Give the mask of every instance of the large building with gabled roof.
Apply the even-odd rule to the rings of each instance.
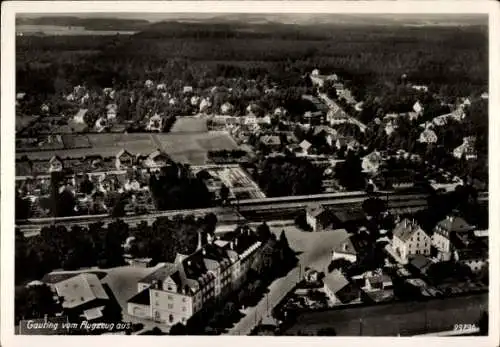
[[[197,250],[189,255],[178,254],[173,263],[166,263],[158,269],[138,282],[138,293],[128,301],[128,313],[133,316],[149,319],[169,325],[180,323],[185,324],[188,319],[205,308],[227,296],[232,291],[240,287],[253,263],[259,257],[262,244],[253,231],[247,227],[238,227],[235,231],[227,233],[217,239],[209,237],[206,244],[201,244],[201,236]]]

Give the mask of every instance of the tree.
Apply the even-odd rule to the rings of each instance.
[[[357,190],[364,189],[365,185],[365,181],[364,176],[362,172],[361,161],[360,156],[354,153],[355,152],[348,151],[345,161],[339,167],[335,172],[335,176],[339,181],[340,185],[344,187],[348,190]]]
[[[272,235],[272,234],[269,227],[266,222],[264,222],[258,226],[256,230],[256,233],[258,237],[261,242],[266,242]]]
[[[169,335],[187,335],[187,331],[186,326],[181,323],[177,323],[170,328]]]
[[[92,193],[94,189],[94,185],[91,180],[90,181],[88,174],[83,181],[80,184],[79,190],[83,193],[88,195]]]
[[[62,312],[62,307],[54,299],[54,294],[49,286],[44,284],[42,285],[38,285],[16,289],[15,298],[15,318],[18,323],[21,319],[40,318],[46,316],[53,317],[57,313]]]
[[[223,183],[220,189],[220,193],[219,191],[220,198],[223,204],[225,204],[229,196],[229,188],[225,185]]]

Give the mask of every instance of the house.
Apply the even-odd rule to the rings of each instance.
[[[167,154],[160,150],[156,150],[149,155],[144,162],[144,166],[150,169],[157,170],[161,169],[163,167],[167,166],[170,162],[170,158]]]
[[[415,90],[424,92],[428,92],[428,86],[424,85],[412,85],[411,88]]]
[[[243,118],[243,124],[246,125],[256,125],[258,122],[256,115],[250,114]]]
[[[184,86],[183,89],[183,93],[185,94],[189,93],[193,93],[193,87],[191,86]]]
[[[287,114],[287,110],[283,107],[278,107],[274,110],[273,115],[275,116],[282,117],[280,116],[285,116]]]
[[[340,150],[340,149],[345,147],[349,150],[357,150],[359,147],[359,142],[354,139],[353,137],[347,136],[342,136],[338,137],[335,144],[336,148]]]
[[[155,114],[149,119],[148,124],[146,128],[148,131],[161,132],[163,128],[163,125],[164,121],[163,117],[158,114]]]
[[[132,167],[135,161],[135,158],[131,153],[124,149],[123,149],[118,152],[118,153],[115,158],[115,166],[117,170],[124,170]]]
[[[309,153],[311,149],[312,145],[309,141],[305,140],[303,140],[299,145],[299,146],[301,149],[303,154],[309,154]]]
[[[94,127],[95,128],[97,132],[103,132],[108,129],[108,122],[106,118],[102,116],[96,120]]]
[[[362,102],[358,102],[354,107],[354,109],[358,112],[364,111],[363,110],[363,108],[364,102],[360,101]]]
[[[202,113],[207,112],[212,105],[212,104],[209,98],[203,98],[200,102],[199,108],[199,112]]]
[[[232,104],[228,102],[225,102],[221,107],[220,109],[222,114],[225,115],[226,115],[230,114],[233,110],[234,108]]]
[[[398,126],[395,122],[391,121],[387,122],[384,128],[384,130],[388,136],[395,132],[398,127]]]
[[[340,237],[341,241],[333,248],[332,253],[332,260],[343,259],[353,263],[357,262],[359,260],[360,254],[364,249],[366,245],[362,242],[358,242],[362,239],[358,237],[353,237],[353,235],[349,235],[345,229],[335,231],[341,233]]]
[[[488,249],[474,248],[465,248],[459,249],[454,251],[454,260],[459,263],[468,266],[472,272],[476,274],[482,271],[486,267],[488,266]]]
[[[306,221],[308,225],[312,227],[313,231],[322,231],[326,228],[328,228],[331,222],[331,218],[330,213],[327,209],[320,205],[316,206],[306,209]]]
[[[480,97],[484,100],[489,98],[489,94],[487,92],[483,92]]]
[[[163,324],[172,325],[180,322],[185,324],[189,318],[200,311],[208,308],[215,303],[220,302],[231,292],[238,289],[245,280],[248,272],[255,260],[260,259],[261,243],[253,231],[246,227],[239,227],[236,231],[224,234],[222,238],[215,240],[209,237],[205,242],[199,233],[197,250],[189,255],[178,254],[173,263],[165,263],[155,271],[138,282],[137,287],[138,293],[128,301],[127,311],[130,315],[145,319],[149,319]]]
[[[109,297],[96,274],[89,273],[82,273],[51,285],[62,300],[62,306],[65,311],[72,315],[84,316],[87,321],[103,317],[103,310],[109,302]]]
[[[42,113],[48,113],[50,110],[49,106],[46,104],[42,104],[41,108],[40,109]]]
[[[57,155],[52,157],[51,158],[49,161],[49,173],[56,172],[61,172],[63,169],[63,163],[62,159],[58,156]]]
[[[438,252],[438,259],[445,261],[450,260],[453,254],[454,248],[454,239],[456,234],[466,234],[472,231],[474,228],[467,223],[463,218],[451,215],[449,215],[435,226],[431,240],[432,246],[436,248]]]
[[[281,140],[279,136],[275,135],[264,135],[260,137],[259,141],[266,146],[272,149],[277,150],[281,147]]]
[[[362,160],[362,166],[363,172],[373,174],[377,173],[380,167],[383,162],[382,157],[378,151],[374,151],[369,154],[363,157]]]
[[[393,231],[392,248],[403,263],[407,263],[410,257],[417,255],[430,255],[431,245],[431,239],[415,221],[411,221],[405,218],[405,219],[398,223]]]
[[[161,83],[159,84],[158,84],[156,88],[158,89],[156,90],[165,90],[166,88],[166,84],[162,83]]]
[[[106,106],[107,112],[107,118],[108,120],[112,120],[116,118],[117,114],[117,105],[115,104],[109,104]]]
[[[421,133],[418,140],[420,143],[424,143],[431,144],[436,143],[438,139],[436,133],[431,129],[427,128]]]
[[[154,83],[154,82],[150,80],[146,80],[144,84],[146,88],[150,88],[153,87]]]
[[[326,275],[323,280],[324,284],[324,290],[326,294],[330,300],[333,304],[346,304],[351,303],[360,299],[360,292],[359,288],[349,281],[340,271],[336,269],[332,272]]]
[[[417,113],[422,113],[424,109],[423,105],[418,101],[413,105],[413,110]]]
[[[457,159],[461,159],[464,158],[467,160],[477,159],[477,154],[475,150],[475,137],[470,136],[472,137],[464,137],[463,139],[463,143],[459,146],[453,150],[453,154]]]
[[[195,95],[190,98],[190,104],[193,106],[198,106],[198,103],[199,105],[201,99],[200,98],[200,97]]]
[[[88,109],[79,109],[77,113],[75,114],[73,118],[73,122],[74,122],[78,124],[85,124],[85,116],[88,111]]]

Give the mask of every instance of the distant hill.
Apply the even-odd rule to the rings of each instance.
[[[135,19],[105,18],[87,18],[63,16],[46,16],[48,17],[28,18],[16,18],[16,26],[27,25],[31,25],[35,26],[39,25],[46,26],[44,25],[67,27],[82,27],[90,31],[139,31],[148,27],[151,23],[147,20]]]

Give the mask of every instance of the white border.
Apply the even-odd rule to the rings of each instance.
[[[374,343],[383,345],[392,344],[413,346],[422,344],[464,346],[499,346],[498,328],[500,324],[498,313],[500,303],[498,299],[499,281],[499,222],[498,213],[500,209],[498,198],[500,173],[499,160],[495,150],[500,146],[498,134],[499,124],[498,114],[500,92],[498,70],[500,59],[499,27],[500,23],[499,4],[495,1],[291,1],[175,1],[168,2],[150,1],[126,1],[122,2],[102,1],[14,1],[2,3],[1,20],[2,65],[1,104],[1,191],[1,297],[1,342],[4,346],[59,345],[86,346],[96,343],[102,344],[145,345],[171,344],[175,346],[209,345],[230,346],[237,344],[251,345],[255,343],[275,344],[284,343],[314,346],[335,344],[339,346],[363,346]],[[79,12],[124,13],[314,13],[322,14],[327,13],[395,13],[444,13],[467,14],[482,13],[489,14],[490,64],[490,118],[489,137],[490,193],[489,197],[490,209],[490,335],[486,337],[435,338],[345,337],[324,338],[302,337],[248,337],[226,336],[209,337],[141,336],[92,336],[78,337],[64,336],[52,337],[14,336],[13,312],[14,238],[13,228],[14,222],[13,206],[14,188],[15,129],[14,124],[15,70],[15,26],[15,13],[75,13]]]

